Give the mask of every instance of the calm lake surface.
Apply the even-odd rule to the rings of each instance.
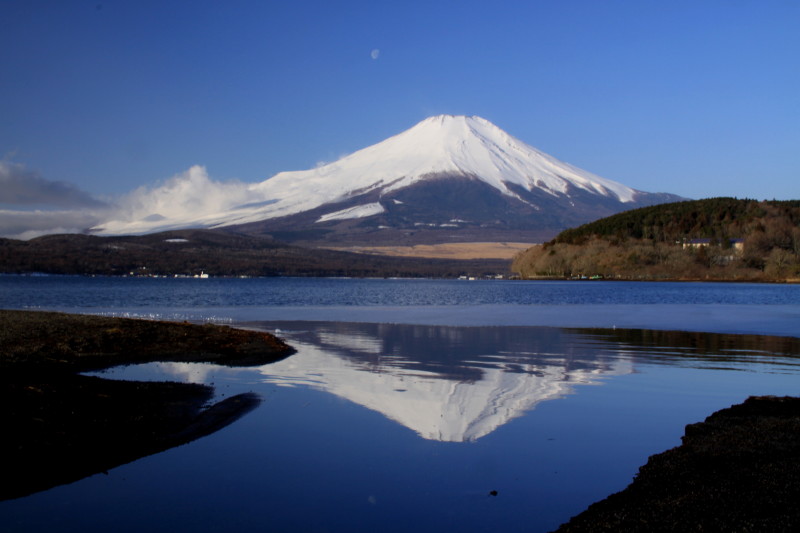
[[[752,395],[800,395],[800,286],[745,284],[301,279],[161,279],[0,276],[0,308],[26,308],[224,323],[276,332],[299,351],[278,363],[250,369],[230,369],[211,365],[155,364],[112,369],[100,375],[109,379],[176,380],[213,384],[219,399],[250,390],[262,396],[260,407],[223,430],[196,441],[83,480],[23,498],[0,503],[0,531],[221,531],[550,531],[596,501],[624,488],[649,456],[679,444],[685,426]]]

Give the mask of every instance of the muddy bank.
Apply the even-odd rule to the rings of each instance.
[[[722,531],[737,532],[800,531],[800,398],[786,397],[751,397],[741,404],[716,412],[700,423],[688,425],[680,446],[651,457],[626,489],[594,504],[558,529],[559,533],[595,532],[599,531],[630,532]]]
[[[86,477],[210,434],[228,425],[256,407],[261,400],[253,393],[240,394],[213,404],[214,390],[210,386],[184,383],[124,382],[79,375],[80,371],[100,369],[125,364],[159,361],[210,362],[232,366],[259,365],[282,359],[293,352],[292,348],[269,334],[235,329],[222,326],[206,326],[56,313],[0,311],[0,427],[4,436],[0,441],[0,500],[20,497]]]

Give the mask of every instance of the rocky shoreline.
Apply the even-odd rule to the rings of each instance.
[[[679,532],[702,531],[751,532],[800,531],[800,397],[749,397],[745,402],[716,412],[700,423],[688,425],[680,446],[650,457],[628,488],[592,505],[558,529],[557,533],[610,532]]]
[[[0,427],[4,436],[0,441],[0,500],[17,498],[87,477],[151,454],[160,452],[210,434],[230,424],[257,406],[261,399],[253,393],[240,394],[214,403],[214,390],[211,386],[185,383],[118,381],[86,376],[79,373],[114,366],[157,361],[203,362],[235,366],[262,365],[288,357],[294,350],[270,334],[221,326],[164,322],[46,312],[0,311]]]
[[[213,404],[214,391],[210,386],[182,383],[124,382],[84,376],[79,373],[119,365],[156,361],[209,362],[234,366],[266,364],[291,355],[292,348],[267,333],[216,326],[30,311],[0,311],[0,422],[5,438],[0,440],[0,467],[4,474],[0,486],[0,500],[16,498],[86,477],[213,433],[255,408],[261,400],[254,394],[241,394]],[[745,402],[714,413],[703,422],[688,425],[680,446],[651,457],[627,488],[595,504],[560,527],[557,532],[712,531],[768,532],[800,530],[800,397],[750,397]]]

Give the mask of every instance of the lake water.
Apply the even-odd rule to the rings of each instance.
[[[752,395],[800,395],[800,286],[743,284],[299,279],[161,279],[0,276],[0,308],[27,308],[225,323],[275,332],[297,348],[297,354],[277,363],[247,370],[188,364],[152,364],[110,370],[101,375],[110,379],[174,380],[213,383],[218,399],[249,390],[262,396],[262,405],[242,419],[212,435],[71,484],[0,504],[0,529],[11,531],[221,531],[550,531],[597,500],[624,488],[649,456],[679,444],[685,426]]]

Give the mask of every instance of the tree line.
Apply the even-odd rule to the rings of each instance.
[[[254,276],[407,277],[433,277],[486,276],[509,273],[509,262],[501,260],[458,260],[392,257],[350,253],[288,245],[268,238],[213,230],[180,230],[139,236],[103,237],[77,234],[44,236],[27,241],[0,239],[0,273],[38,273],[91,275],[192,276],[204,273],[213,276]]]
[[[515,259],[512,269],[525,278],[598,277],[616,279],[692,279],[778,281],[800,278],[800,201],[761,201],[731,198],[713,198],[653,206],[624,212],[562,232],[549,242],[525,251]]]

